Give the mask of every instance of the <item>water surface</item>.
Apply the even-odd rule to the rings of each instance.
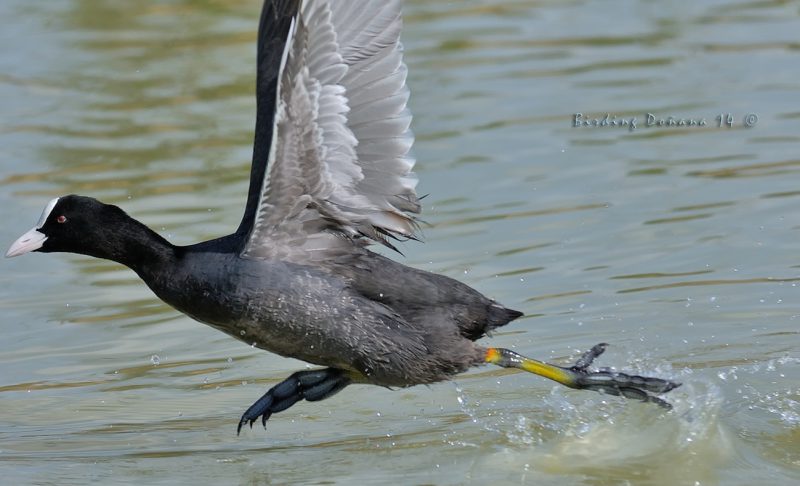
[[[0,301],[0,470],[8,484],[147,483],[367,483],[448,484],[476,483],[589,484],[793,484],[800,479],[800,340],[798,322],[800,199],[800,12],[792,2],[502,1],[408,2],[405,35],[421,194],[424,199],[425,244],[405,243],[403,262],[460,279],[528,316],[495,333],[492,344],[564,364],[598,341],[612,344],[600,365],[676,378],[685,385],[671,394],[675,412],[601,395],[562,389],[534,376],[497,369],[478,369],[453,383],[395,391],[356,385],[324,403],[301,404],[236,438],[237,417],[268,387],[306,365],[261,352],[176,313],[156,299],[132,272],[112,263],[71,255],[35,255],[2,262]],[[48,199],[67,193],[87,194],[120,206],[179,245],[227,234],[238,225],[247,188],[254,112],[254,53],[259,2],[202,1],[142,2],[67,0],[48,2],[5,1],[0,4],[0,188],[1,242],[9,243],[34,222]],[[576,113],[638,120],[638,127],[571,127]],[[643,127],[647,114],[706,121],[706,127]],[[758,116],[754,127],[743,126],[749,114]]]

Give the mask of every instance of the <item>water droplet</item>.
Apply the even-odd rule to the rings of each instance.
[[[240,334],[241,336],[245,336],[246,335],[246,331],[244,330],[240,330]]]

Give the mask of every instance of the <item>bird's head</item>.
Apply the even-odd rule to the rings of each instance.
[[[69,195],[53,199],[46,205],[37,224],[14,242],[6,253],[6,257],[13,257],[34,251],[41,252],[71,252],[104,258],[108,258],[104,247],[119,224],[129,218],[120,208],[102,203],[93,198],[74,195]]]

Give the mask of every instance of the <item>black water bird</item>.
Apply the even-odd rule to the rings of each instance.
[[[598,344],[568,369],[527,358],[506,349],[480,346],[473,341],[521,316],[454,279],[405,266],[365,248],[376,242],[392,248],[392,239],[414,239],[420,208],[412,166],[409,97],[400,41],[402,0],[266,0],[260,20],[257,57],[257,113],[250,185],[244,216],[235,234],[185,247],[175,246],[118,208],[87,197],[69,195],[50,200],[36,226],[11,245],[6,257],[32,252],[71,252],[116,261],[133,269],[161,300],[189,316],[262,349],[324,367],[295,373],[271,389],[245,412],[238,425],[263,421],[303,399],[314,402],[331,396],[353,382],[399,388],[438,382],[485,363],[526,370],[573,388],[598,390],[670,407],[656,396],[679,385],[671,381],[587,368],[606,347]]]

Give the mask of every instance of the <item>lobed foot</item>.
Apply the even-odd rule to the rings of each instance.
[[[266,426],[266,422],[272,414],[286,410],[300,400],[317,401],[330,397],[342,389],[350,383],[350,378],[340,370],[332,368],[295,372],[290,377],[271,388],[243,414],[237,428],[237,436],[241,432],[242,426],[248,422],[251,428],[256,420],[261,416],[262,425]]]
[[[608,345],[605,342],[597,345],[582,355],[574,365],[567,370],[576,373],[572,388],[600,391],[612,395],[654,403],[666,409],[671,409],[673,405],[649,393],[662,394],[682,385],[673,381],[656,378],[633,375],[612,371],[607,368],[603,368],[597,371],[592,372],[587,369],[595,359],[603,353]]]

